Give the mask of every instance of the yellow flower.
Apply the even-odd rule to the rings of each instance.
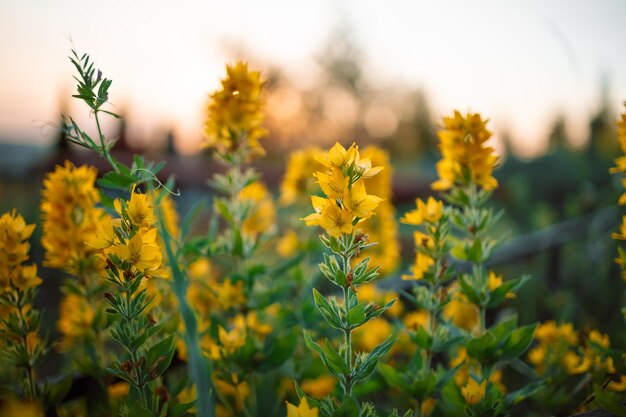
[[[320,187],[326,196],[331,199],[342,198],[347,190],[349,185],[350,178],[343,175],[342,171],[338,169],[331,169],[333,170],[322,172],[317,172],[314,174]]]
[[[423,279],[425,273],[429,270],[431,266],[435,264],[434,259],[427,255],[421,252],[417,252],[415,258],[414,264],[412,269],[413,275],[402,275],[402,280],[419,280]]]
[[[493,292],[494,291],[502,285],[503,281],[502,275],[496,275],[494,271],[490,270],[488,276],[488,284],[489,290]],[[515,293],[511,292],[506,292],[508,293],[504,296],[507,298],[512,299],[516,298],[516,297]]]
[[[61,301],[59,305],[59,319],[57,323],[57,328],[63,336],[62,348],[66,348],[70,346],[74,339],[83,335],[90,330],[94,320],[95,314],[93,307],[85,298],[75,294],[69,293]]]
[[[353,333],[355,342],[362,351],[372,351],[377,346],[384,341],[393,333],[393,329],[390,323],[383,318],[378,317],[373,319],[372,319],[360,327],[354,330]]]
[[[303,392],[308,395],[312,397],[317,399],[321,399],[332,393],[337,382],[336,378],[330,375],[323,375],[319,377],[314,379],[307,379],[303,380],[300,386]]]
[[[126,215],[132,224],[138,228],[151,228],[156,222],[156,218],[152,204],[152,198],[148,195],[135,192],[133,188],[130,199],[126,204]],[[115,210],[122,218],[123,216],[122,202],[118,198],[114,203]]]
[[[319,161],[323,156],[323,152],[318,148],[310,148],[305,150],[293,152],[289,157],[287,164],[285,175],[280,186],[280,200],[281,204],[286,205],[292,204],[301,199],[317,191],[316,182],[314,178],[315,172],[324,170],[324,166]]]
[[[107,386],[107,390],[109,397],[114,398],[119,398],[127,396],[129,392],[130,388],[130,384],[125,381],[119,381]]]
[[[299,246],[299,239],[297,233],[293,229],[289,229],[278,241],[276,247],[278,254],[283,257],[289,257],[296,253]]]
[[[108,216],[105,216],[97,223],[95,232],[88,237],[86,241],[87,245],[95,249],[105,249],[113,245],[116,241],[116,236],[114,230],[115,226],[119,225],[119,221],[115,221]]]
[[[227,77],[221,81],[222,88],[211,95],[205,125],[206,142],[202,145],[206,148],[214,149],[221,153],[231,153],[245,147],[248,157],[261,156],[265,153],[258,140],[267,134],[261,125],[263,121],[261,93],[263,84],[259,72],[249,70],[246,62],[238,62],[234,65],[226,65]]]
[[[416,199],[416,204],[417,208],[405,214],[405,216],[399,220],[403,223],[413,225],[419,225],[425,222],[432,223],[438,222],[443,213],[443,202],[437,200],[430,196],[425,204],[420,198]]]
[[[429,325],[430,318],[430,314],[425,310],[421,310],[417,311],[413,311],[408,313],[403,317],[403,321],[406,328],[413,330],[417,330],[422,327],[425,328]]]
[[[251,236],[255,236],[259,234],[267,231],[274,225],[275,219],[275,209],[273,201],[270,194],[265,186],[260,181],[255,181],[244,188],[240,191],[239,196],[240,201],[250,204],[251,210],[242,225],[243,232]]]
[[[35,287],[41,284],[42,282],[41,278],[37,276],[37,264],[32,265],[19,267],[14,272],[12,281],[15,286],[19,289],[24,290]]]
[[[354,230],[353,220],[353,216],[351,212],[336,205],[332,201],[328,200],[328,203],[324,207],[320,215],[319,225],[332,237],[338,237],[342,234],[349,234]]]
[[[427,398],[427,399],[423,401],[420,407],[421,415],[425,417],[429,416],[433,411],[435,407],[437,402],[435,398]]]
[[[318,417],[318,408],[315,407],[309,408],[306,398],[302,396],[299,406],[297,407],[294,405],[287,403],[287,417]]]
[[[243,282],[241,280],[234,283],[230,279],[226,279],[217,289],[217,297],[220,304],[222,308],[226,310],[243,304],[247,301],[244,293]]]
[[[11,398],[0,398],[0,417],[43,417],[45,412],[36,404]]]
[[[562,364],[566,372],[570,374],[579,374],[587,372],[591,366],[591,359],[586,355],[580,356],[574,352],[570,351],[564,354],[562,360]]]
[[[371,217],[374,211],[382,199],[376,196],[367,194],[363,180],[358,180],[350,189],[345,192],[343,199],[346,208],[352,212],[352,215],[358,218],[365,219]]]
[[[479,315],[479,311],[477,306],[467,300],[466,296],[456,289],[453,294],[451,301],[444,306],[443,316],[446,320],[450,320],[456,326],[470,332],[474,330],[478,324]]]
[[[161,267],[162,257],[162,251],[157,245],[155,240],[157,233],[156,229],[150,229],[146,231],[140,229],[129,241],[123,244],[116,245],[108,249],[105,253],[113,254],[132,265],[138,271],[144,272],[157,270]]]
[[[468,177],[475,184],[487,190],[495,189],[498,184],[492,174],[497,158],[492,147],[485,146],[485,142],[491,137],[491,132],[486,129],[487,121],[482,119],[480,115],[469,113],[465,116],[455,110],[453,117],[444,117],[443,121],[444,125],[442,130],[438,134],[440,142],[440,150],[442,154],[442,159],[437,165],[439,180],[432,184],[432,188],[436,190],[448,190],[455,184],[465,184]]]
[[[487,381],[488,380],[484,380],[479,384],[474,378],[470,377],[467,382],[467,383],[461,390],[463,396],[467,404],[473,405],[478,404],[484,398]]]

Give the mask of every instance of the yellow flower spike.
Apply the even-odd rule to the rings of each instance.
[[[222,153],[231,153],[245,147],[248,153],[248,158],[264,155],[265,151],[258,141],[268,133],[262,128],[263,118],[262,108],[263,110],[262,91],[263,84],[259,71],[249,71],[247,63],[239,61],[234,65],[226,65],[227,77],[221,81],[222,88],[211,95],[207,111],[207,119],[205,123],[205,131],[206,139],[202,147],[216,150]]]
[[[288,159],[285,175],[280,186],[280,202],[284,205],[289,205],[294,203],[305,196],[308,198],[308,195],[316,192],[317,188],[313,177],[315,172],[327,169],[320,161],[323,157],[323,153],[321,149],[317,148],[310,148],[305,150],[293,152]]]
[[[71,346],[72,340],[85,334],[91,329],[95,316],[95,312],[91,304],[85,298],[69,292],[61,301],[59,305],[59,319],[57,323],[57,328],[63,336],[61,347],[64,348]]]
[[[494,271],[490,270],[488,276],[488,286],[490,291],[494,291],[502,285],[503,281],[502,275],[496,275]],[[504,296],[509,299],[514,299],[516,298],[516,294],[512,292],[506,292],[508,293]]]
[[[318,408],[314,407],[310,408],[305,397],[301,398],[299,406],[297,407],[294,405],[287,403],[287,417],[318,417]]]
[[[272,198],[265,185],[259,181],[255,181],[244,188],[240,191],[239,196],[240,201],[252,204],[252,209],[248,216],[244,221],[242,225],[242,231],[247,235],[252,236],[256,236],[269,230],[275,223],[276,212]]]
[[[437,167],[439,178],[431,187],[436,190],[443,191],[450,189],[456,183],[462,184],[466,183],[466,173],[468,174],[472,182],[486,190],[496,189],[498,183],[492,176],[493,170],[498,161],[493,148],[484,145],[491,136],[491,132],[486,129],[487,120],[483,120],[479,114],[468,113],[465,117],[455,110],[453,117],[443,117],[444,127],[438,134],[440,142],[439,146],[442,156],[442,160],[438,162]]]
[[[467,404],[475,405],[482,401],[484,397],[487,381],[483,380],[480,384],[471,377],[467,380],[467,384],[463,387],[461,389],[462,394]]]
[[[610,346],[610,342],[609,337],[607,334],[603,334],[596,330],[591,330],[588,337],[590,342],[591,342],[603,348],[608,349]]]
[[[10,270],[21,264],[28,259],[28,252],[30,248],[28,241],[34,231],[35,225],[27,225],[23,217],[14,210],[12,212],[3,214],[0,218],[0,263]]]
[[[382,200],[382,199],[376,196],[367,194],[363,181],[359,180],[354,184],[350,190],[346,192],[343,198],[343,201],[347,208],[351,211],[353,216],[363,219],[370,218],[374,213],[374,211]]]

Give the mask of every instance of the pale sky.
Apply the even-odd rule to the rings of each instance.
[[[67,59],[71,38],[79,52],[88,52],[108,77],[114,80],[110,93],[113,104],[126,108],[133,131],[145,136],[173,126],[176,134],[194,143],[201,137],[203,110],[207,95],[218,85],[227,58],[223,44],[242,45],[253,55],[240,58],[280,64],[290,76],[306,83],[315,58],[335,27],[348,23],[365,57],[364,77],[380,84],[424,88],[438,118],[456,109],[478,111],[490,118],[493,131],[511,131],[518,146],[530,154],[539,148],[557,114],[566,115],[570,135],[581,140],[587,133],[587,122],[597,107],[602,76],[609,80],[609,101],[616,116],[626,95],[626,1],[525,0],[513,1],[320,0],[310,1],[224,1],[104,0],[0,0],[0,138],[46,142],[51,135],[41,137],[41,123],[58,121],[60,95],[71,95],[73,70]]]

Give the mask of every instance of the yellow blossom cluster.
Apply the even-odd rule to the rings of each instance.
[[[626,111],[621,116],[621,120],[617,123],[618,129],[619,141],[621,149],[624,154],[615,160],[616,166],[609,171],[613,173],[620,173],[624,175],[622,179],[622,185],[626,190]],[[622,278],[626,281],[626,251],[624,251],[622,247],[618,247],[618,255],[615,261],[620,267],[622,271]],[[619,231],[618,233],[613,233],[611,238],[621,241],[626,240],[626,216],[623,216]],[[626,192],[620,196],[618,201],[620,205],[626,205]],[[623,103],[626,107],[626,102]]]
[[[494,385],[501,392],[506,392],[506,388],[502,382],[502,371],[498,369],[494,370],[490,375],[488,379],[484,379],[479,383],[475,378],[481,376],[481,367],[479,363],[469,357],[465,348],[461,347],[454,358],[450,362],[450,368],[455,368],[457,369],[454,375],[454,382],[461,388],[461,392],[466,402],[471,405],[477,404],[484,398],[487,381]]]
[[[240,191],[238,196],[240,201],[248,206],[248,215],[242,225],[242,229],[243,233],[249,236],[254,237],[269,231],[274,225],[276,216],[276,211],[272,197],[266,186],[258,180],[245,187]]]
[[[207,119],[205,125],[206,140],[203,147],[214,149],[223,154],[237,152],[244,146],[249,156],[262,156],[265,152],[259,142],[260,138],[266,135],[266,131],[262,128],[263,116],[262,110],[263,104],[261,95],[263,83],[259,71],[249,71],[247,63],[238,61],[235,65],[226,65],[227,77],[221,81],[222,88],[211,95],[207,111]]]
[[[432,235],[437,229],[439,221],[443,214],[443,202],[430,197],[426,202],[420,199],[416,199],[416,209],[405,214],[400,220],[403,223],[418,226],[423,225],[427,234],[420,231],[414,231],[414,237],[416,252],[412,270],[413,275],[403,275],[401,279],[408,280],[419,280],[423,278],[425,273],[435,264],[435,259],[434,254],[443,242],[435,242]]]
[[[284,205],[290,205],[317,192],[317,187],[314,176],[315,172],[324,170],[324,165],[320,162],[324,157],[324,153],[320,148],[313,147],[306,149],[293,152],[288,159],[285,174],[280,186],[280,203]]]
[[[113,220],[106,218],[99,223],[96,233],[88,242],[90,246],[101,251],[100,256],[107,262],[115,264],[121,261],[122,271],[129,276],[119,277],[120,281],[140,276],[147,278],[158,277],[165,278],[170,275],[163,267],[163,252],[158,239],[158,235],[156,227],[157,217],[154,211],[153,200],[150,195],[137,192],[133,190],[129,201],[124,201],[117,199],[114,203],[115,210],[120,218]]]
[[[356,224],[363,219],[371,217],[382,199],[378,196],[367,194],[363,179],[372,177],[382,170],[382,167],[373,167],[370,158],[361,158],[358,147],[354,144],[347,149],[338,143],[332,147],[327,156],[320,160],[324,166],[324,170],[315,172],[315,177],[326,198],[315,196],[311,197],[313,207],[316,212],[303,219],[308,226],[321,226],[331,237],[338,237],[344,234],[351,234]]]
[[[371,264],[379,266],[381,274],[386,274],[394,271],[400,262],[400,254],[401,250],[398,235],[398,227],[395,215],[395,209],[392,203],[392,169],[388,153],[379,147],[369,146],[362,150],[361,156],[371,160],[372,165],[382,167],[382,171],[375,176],[363,179],[368,192],[382,199],[376,208],[373,216],[364,221],[360,225],[362,232],[368,235],[370,242],[381,242],[381,244],[371,247],[366,254],[370,259]]]
[[[455,184],[464,185],[468,183],[473,183],[487,190],[495,189],[498,185],[497,180],[491,175],[498,160],[493,148],[485,145],[487,141],[491,136],[491,132],[486,129],[487,120],[483,120],[479,114],[469,113],[464,117],[459,111],[455,111],[453,117],[443,117],[443,129],[439,131],[440,149],[443,157],[436,165],[439,178],[431,187],[435,190],[443,191],[451,189]]]
[[[96,230],[98,224],[103,218],[108,216],[103,209],[94,207],[100,200],[99,194],[94,185],[98,174],[94,167],[87,166],[75,167],[70,161],[65,161],[64,166],[56,166],[55,170],[47,175],[44,181],[43,197],[41,205],[43,234],[42,239],[42,245],[45,250],[45,266],[61,269],[74,276],[85,276],[97,269],[96,250],[85,243]]]
[[[613,359],[606,353],[610,346],[609,336],[593,330],[583,339],[570,323],[557,324],[553,321],[547,321],[538,327],[534,337],[538,343],[528,354],[528,360],[535,368],[539,374],[545,374],[553,367],[562,368],[567,374],[580,374],[595,371],[603,371],[609,373],[615,373]]]
[[[15,288],[21,290],[26,290],[40,285],[42,281],[37,275],[37,264],[23,265],[24,262],[28,260],[30,247],[28,240],[34,231],[35,225],[27,225],[23,217],[14,210],[12,212],[3,214],[0,218],[0,292],[11,288]]]
[[[59,305],[59,319],[57,323],[57,327],[59,331],[63,336],[59,346],[61,350],[68,350],[72,345],[74,341],[90,331],[94,322],[96,311],[86,298],[76,294],[70,293],[63,297]]]

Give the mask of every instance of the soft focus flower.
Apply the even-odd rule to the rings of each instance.
[[[467,404],[473,405],[478,404],[484,398],[487,380],[483,380],[480,384],[472,378],[470,377],[467,383],[461,390],[463,396]]]
[[[303,380],[300,386],[303,392],[308,395],[312,397],[317,399],[321,399],[332,393],[336,384],[337,380],[334,376],[328,375],[324,375],[313,379],[307,379]]]
[[[59,307],[59,319],[57,323],[57,328],[64,337],[61,343],[62,347],[68,347],[74,339],[83,335],[90,330],[94,320],[95,312],[91,304],[85,298],[75,294],[69,293],[62,298]]]
[[[487,121],[482,119],[480,115],[469,113],[465,116],[455,110],[453,117],[444,117],[443,121],[444,125],[442,130],[438,134],[440,141],[439,147],[443,158],[437,164],[437,171],[440,179],[431,185],[434,190],[447,190],[456,184],[466,184],[468,180],[486,190],[491,190],[496,188],[498,184],[491,174],[498,160],[492,147],[486,146],[486,142],[491,136],[491,132],[486,129]]]
[[[45,266],[62,269],[70,274],[83,276],[98,269],[98,263],[95,255],[98,249],[85,243],[93,238],[100,223],[110,221],[110,217],[102,209],[94,207],[101,200],[95,185],[97,174],[96,168],[88,166],[75,167],[71,162],[65,160],[65,165],[56,167],[54,171],[48,174],[44,180],[44,187],[41,206],[43,235],[42,244],[45,250]]]
[[[31,236],[34,230],[35,225],[27,225],[22,216],[18,214],[14,210],[10,213],[6,213],[0,216],[0,292],[8,287],[12,283],[15,287],[24,290],[40,285],[42,281],[37,275],[37,265],[22,265],[28,258],[28,254],[30,247],[28,240]]]
[[[249,70],[246,62],[238,62],[234,65],[226,65],[227,77],[221,81],[222,88],[211,95],[205,125],[205,131],[206,139],[203,145],[205,148],[214,149],[221,153],[233,153],[244,148],[248,157],[261,156],[265,153],[259,142],[260,138],[266,135],[266,131],[262,127],[263,118],[261,97],[263,84],[259,72]]]
[[[301,398],[299,406],[297,407],[294,405],[287,403],[287,417],[318,417],[318,409],[315,407],[309,408],[307,401],[305,397]]]
[[[244,188],[240,191],[239,196],[240,201],[250,205],[250,211],[247,217],[242,224],[242,228],[243,232],[251,236],[255,236],[267,231],[274,225],[276,213],[273,201],[271,195],[265,186],[260,181],[255,181]]]
[[[432,197],[429,197],[426,203],[420,199],[416,199],[416,206],[417,208],[405,214],[400,221],[403,223],[417,226],[425,222],[432,223],[438,222],[443,213],[443,202],[437,200]]]
[[[444,306],[443,316],[446,320],[450,320],[456,326],[470,332],[474,330],[478,324],[479,318],[479,310],[477,306],[467,300],[466,296],[459,291],[453,289],[453,293],[451,301]]]
[[[289,205],[301,200],[308,200],[308,196],[317,192],[316,180],[314,176],[315,172],[324,170],[324,166],[319,161],[323,156],[322,150],[318,148],[311,148],[294,152],[290,155],[288,160],[285,174],[280,186],[280,203],[284,205]]]

